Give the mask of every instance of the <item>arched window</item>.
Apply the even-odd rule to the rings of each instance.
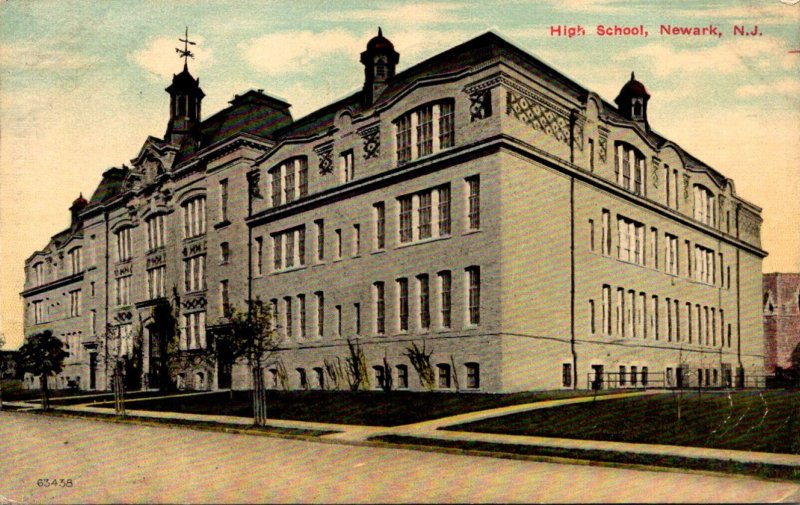
[[[694,218],[703,223],[712,226],[716,224],[717,213],[716,210],[714,194],[709,190],[700,184],[694,186]]]
[[[616,145],[615,170],[617,184],[623,187],[623,188],[636,194],[645,194],[645,157],[638,149],[631,145],[623,142],[618,142]]]

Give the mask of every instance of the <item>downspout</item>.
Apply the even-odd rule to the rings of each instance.
[[[109,272],[109,217],[107,208],[104,206],[103,212],[105,227],[105,250],[104,254],[105,268],[105,284],[104,288],[105,301],[104,310],[105,314],[104,321],[105,325],[104,338],[105,339],[104,346],[104,378],[106,391],[108,388],[108,363],[109,359],[108,348],[109,314],[109,287],[110,283]]]
[[[572,359],[572,386],[573,390],[577,389],[578,367],[578,361],[576,349],[575,306],[575,215],[574,203],[575,179],[572,175],[570,178],[570,348]],[[577,122],[577,111],[572,110],[570,116],[570,163],[574,163],[575,130]]]
[[[737,317],[737,358],[739,369],[737,372],[737,387],[738,385],[740,373],[742,378],[744,378],[744,369],[741,356],[741,302],[740,279],[740,248],[737,246],[736,253],[736,295]],[[736,235],[737,239],[740,239],[739,214],[741,210],[741,204],[737,204],[736,211]],[[743,379],[740,387],[744,387],[744,381]]]

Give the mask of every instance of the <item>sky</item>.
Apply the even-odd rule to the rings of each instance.
[[[46,246],[49,238],[69,225],[69,205],[80,193],[89,198],[107,168],[131,162],[148,135],[163,137],[168,119],[168,96],[163,90],[183,65],[175,50],[188,25],[196,56],[188,65],[205,92],[204,118],[225,107],[233,96],[255,88],[290,102],[295,119],[360,88],[364,74],[358,56],[379,25],[400,54],[399,71],[490,29],[611,102],[633,70],[651,94],[648,114],[651,127],[733,180],[738,195],[763,208],[762,242],[769,255],[763,263],[763,271],[800,271],[800,51],[800,20],[798,0],[660,1],[585,0],[396,2],[344,1],[161,1],[108,0],[104,2],[32,0],[0,3],[0,331],[11,350],[22,343],[24,259]],[[661,25],[677,27],[716,27],[722,36],[660,35]],[[643,26],[649,36],[598,36],[596,27]],[[585,36],[553,36],[551,26],[582,26]],[[749,33],[758,26],[757,36],[734,36],[734,26],[744,26]]]

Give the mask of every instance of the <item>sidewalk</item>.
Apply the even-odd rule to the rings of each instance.
[[[713,459],[749,464],[783,465],[800,468],[800,455],[665,445],[570,439],[457,431],[444,431],[440,428],[533,410],[594,401],[601,401],[653,394],[658,391],[637,392],[559,399],[510,406],[474,412],[406,425],[391,427],[380,427],[272,419],[267,422],[267,426],[281,428],[299,429],[335,432],[317,438],[321,441],[354,445],[387,445],[368,440],[373,437],[385,435],[397,435],[455,441],[473,441],[514,445],[583,450],[594,450],[692,458]],[[150,411],[126,409],[127,416],[166,420],[170,419],[194,422],[208,422],[240,427],[253,425],[253,418],[229,416]],[[86,405],[56,406],[52,409],[59,411],[97,414],[115,416],[114,409]],[[39,405],[25,402],[6,402],[7,405],[33,410]]]

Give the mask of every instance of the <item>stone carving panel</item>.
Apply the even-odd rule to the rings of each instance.
[[[477,91],[474,92],[469,95],[470,103],[470,118],[472,122],[490,117],[492,114],[492,101],[491,88]]]
[[[564,115],[514,90],[509,89],[507,95],[507,113],[511,115],[532,128],[554,137],[558,141],[569,145],[570,137],[570,130],[569,119]]]
[[[364,143],[363,147],[364,153],[363,155],[364,159],[368,159],[379,156],[380,152],[380,129],[378,123],[358,130],[358,133],[361,137]]]
[[[333,143],[328,143],[315,147],[314,150],[319,158],[319,171],[320,175],[324,175],[332,173],[334,168],[333,159]]]

